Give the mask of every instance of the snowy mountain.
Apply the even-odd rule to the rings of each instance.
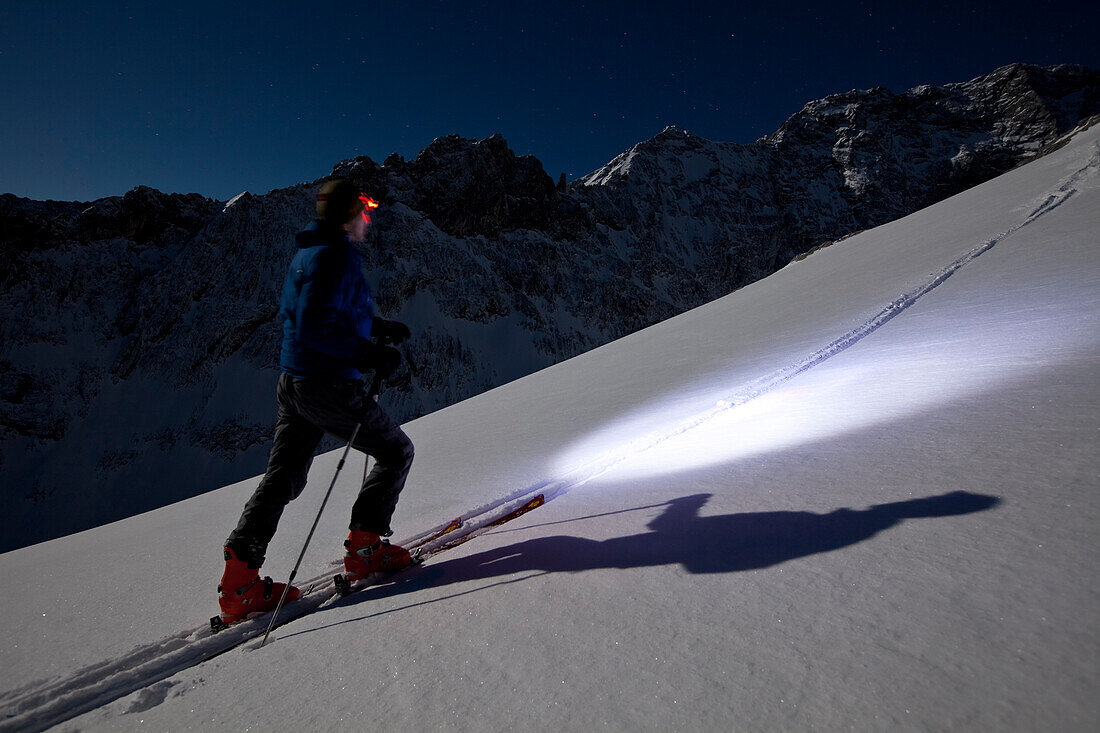
[[[500,135],[476,142],[453,136],[438,139],[412,160],[355,158],[334,167],[385,203],[364,254],[383,314],[410,322],[409,364],[384,396],[389,409],[404,419],[420,416],[651,325],[756,281],[820,245],[896,219],[1033,158],[1080,119],[1100,112],[1097,72],[1079,67],[1040,68],[1014,64],[971,82],[892,93],[886,90],[854,91],[809,104],[772,135],[748,146],[712,142],[671,127],[568,187],[555,186],[536,158],[514,155]],[[0,362],[0,461],[5,477],[1,549],[9,549],[148,510],[262,471],[273,421],[272,399],[279,334],[275,319],[279,289],[297,230],[310,218],[316,182],[221,202],[142,189],[90,203],[38,202],[0,196],[3,237]]]
[[[325,606],[275,631],[275,642],[258,651],[252,643],[201,664],[217,637],[204,634],[203,621],[214,612],[221,544],[257,478],[86,532],[0,555],[0,575],[9,591],[1,602],[0,730],[276,729],[455,730],[882,730],[1091,731],[1100,715],[1095,679],[1100,633],[1096,552],[1100,346],[1100,126],[1092,126],[1044,157],[921,211],[834,244],[709,304],[407,424],[418,455],[394,525],[408,537],[505,498],[545,493],[546,505],[386,584]],[[317,459],[304,495],[287,509],[264,571],[287,577],[339,458],[332,452]],[[357,457],[346,466],[302,565],[302,578],[332,574],[363,465]]]

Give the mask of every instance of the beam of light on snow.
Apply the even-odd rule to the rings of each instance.
[[[1100,340],[1096,325],[1081,316],[1097,313],[1095,282],[1067,278],[1054,299],[1048,291],[1032,293],[986,291],[971,294],[980,306],[931,310],[890,330],[890,338],[870,339],[859,348],[842,354],[894,316],[897,300],[877,316],[811,355],[748,384],[731,384],[719,374],[710,383],[686,385],[581,440],[560,459],[559,469],[577,485],[614,470],[615,480],[674,473],[737,460],[896,421],[925,409],[976,396],[1025,373],[1070,359],[1079,350],[1093,348]],[[903,311],[933,284],[901,306]]]
[[[788,341],[781,332],[764,341],[761,333],[750,333],[754,364],[772,363],[755,378],[744,373],[690,372],[695,360],[681,353],[674,364],[655,363],[649,379],[659,397],[636,412],[597,430],[563,451],[551,470],[554,477],[522,488],[474,511],[475,515],[542,494],[546,501],[609,473],[617,480],[687,471],[902,420],[922,410],[980,397],[998,385],[1100,348],[1100,294],[1093,264],[1095,241],[1087,224],[1070,232],[1061,227],[1017,239],[1008,258],[998,260],[926,308],[910,309],[965,267],[1078,195],[1100,161],[1100,152],[1088,165],[1072,173],[1059,188],[1031,205],[1028,215],[1001,233],[980,242],[941,269],[925,276],[862,322],[839,325],[833,335],[821,330],[822,344],[815,350],[799,335]],[[737,344],[699,343],[711,365],[725,348],[735,364]],[[1043,254],[1052,235],[1069,259],[1049,261]],[[903,313],[910,315],[881,334],[878,330]]]

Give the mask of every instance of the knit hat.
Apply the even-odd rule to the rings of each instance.
[[[334,179],[325,183],[317,194],[316,201],[316,211],[319,218],[326,223],[336,226],[341,227],[360,213],[364,207],[364,203],[361,199],[359,190],[355,186],[345,179]]]

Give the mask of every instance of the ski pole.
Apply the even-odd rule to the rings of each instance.
[[[341,470],[360,429],[361,424],[357,424],[347,444],[338,464],[332,480],[298,558],[278,603],[273,612],[271,620],[259,648],[265,644],[275,624],[279,612],[285,601],[294,579],[329,498],[331,494]]]

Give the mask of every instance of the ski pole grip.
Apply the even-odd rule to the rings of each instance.
[[[369,387],[367,397],[377,402],[384,387],[386,377],[388,376],[380,370],[376,370]]]

